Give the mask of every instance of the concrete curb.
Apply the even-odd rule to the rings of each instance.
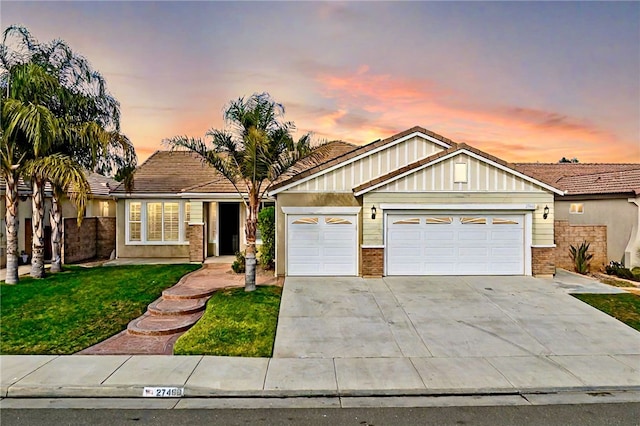
[[[550,395],[573,394],[589,394],[602,395],[620,393],[638,393],[638,400],[640,403],[640,386],[632,386],[558,387],[522,389],[477,389],[473,390],[449,389],[418,390],[414,389],[373,389],[353,391],[327,390],[255,390],[249,391],[216,389],[175,385],[175,387],[184,388],[184,396],[176,399],[201,398],[363,398],[390,397],[453,397],[499,396]],[[50,387],[42,386],[25,386],[15,385],[2,390],[3,398],[142,398],[144,386],[132,385],[110,386],[81,386],[75,385]]]

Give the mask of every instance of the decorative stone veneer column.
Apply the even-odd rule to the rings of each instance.
[[[189,255],[190,261],[195,262],[204,262],[204,224],[190,224],[188,227],[189,251]]]
[[[556,248],[552,247],[532,247],[532,274],[535,276],[551,276],[555,274],[555,252]]]
[[[361,249],[362,265],[362,273],[363,277],[382,277],[384,270],[384,248],[377,247],[373,248],[364,247]]]

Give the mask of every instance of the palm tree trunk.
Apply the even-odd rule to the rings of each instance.
[[[32,183],[33,190],[32,197],[32,261],[31,276],[35,278],[44,278],[45,274],[44,265],[44,215],[45,211],[44,202],[44,181],[39,178],[33,178]]]
[[[51,233],[51,247],[52,251],[51,272],[59,272],[62,270],[61,265],[61,252],[62,230],[62,213],[59,196],[54,193],[52,201],[52,205],[50,213]]]
[[[6,177],[6,189],[5,193],[6,207],[6,214],[5,218],[6,222],[7,252],[6,276],[5,281],[8,284],[17,284],[19,280],[18,275],[18,203],[17,180],[17,176],[10,173]]]
[[[249,196],[249,209],[246,221],[246,228],[245,233],[247,242],[247,246],[245,256],[245,261],[246,265],[245,270],[245,291],[250,292],[256,289],[256,236],[256,227],[257,213],[259,201],[257,193],[252,187]]]

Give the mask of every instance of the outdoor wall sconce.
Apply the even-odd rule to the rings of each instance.
[[[372,220],[376,218],[376,210],[377,212],[375,205],[373,205],[371,209],[371,218]]]
[[[549,212],[550,210],[548,206],[545,206],[543,210],[543,219],[547,219],[549,214]]]

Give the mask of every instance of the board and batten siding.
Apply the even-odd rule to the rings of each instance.
[[[539,192],[544,190],[538,186],[526,180],[465,154],[460,154],[452,158],[430,166],[389,183],[382,187],[375,190],[379,192],[440,191],[513,191]],[[454,164],[467,164],[468,172],[467,183],[454,183]]]
[[[354,162],[300,184],[292,188],[286,192],[351,192],[352,188],[363,183],[424,158],[428,157],[443,150],[443,147],[421,137],[417,136],[394,145]]]
[[[535,204],[537,208],[533,211],[532,240],[532,245],[550,245],[554,243],[554,231],[553,227],[554,219],[554,198],[552,193],[541,190],[537,192],[452,192],[446,193],[408,192],[373,192],[363,195],[363,213],[362,245],[384,245],[383,231],[384,213],[380,208],[380,204],[428,204],[432,205],[445,204]],[[374,204],[377,209],[376,219],[371,219],[370,211]],[[550,210],[547,219],[543,219],[543,210],[546,205]]]

